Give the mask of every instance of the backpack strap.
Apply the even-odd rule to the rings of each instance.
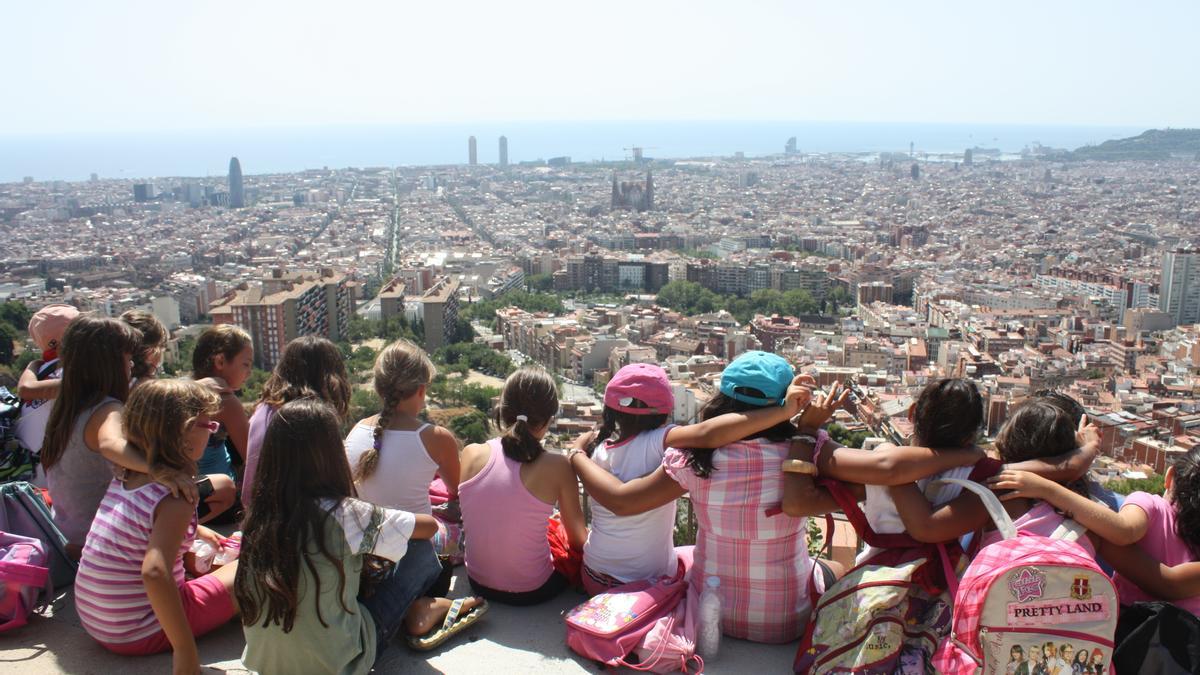
[[[917,541],[906,533],[876,533],[870,525],[856,498],[845,484],[834,479],[826,477],[817,479],[817,485],[828,490],[840,509],[844,512],[848,520],[865,543],[878,548],[902,548],[920,546],[921,542]]]
[[[943,484],[947,483],[957,485],[972,492],[980,499],[1003,539],[1011,539],[1017,537],[1017,530],[1012,520],[1004,509],[1000,501],[992,491],[975,481],[953,478],[944,478],[934,482]]]

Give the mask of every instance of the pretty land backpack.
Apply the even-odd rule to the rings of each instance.
[[[659,580],[631,582],[597,595],[569,611],[565,616],[568,646],[581,656],[610,666],[657,672],[687,671],[694,662],[702,672],[703,662],[695,653],[695,617],[688,599],[688,583],[684,577],[684,566],[681,561],[678,573],[673,577],[663,576]]]
[[[952,675],[1031,672],[1053,658],[1060,669],[1065,662],[1061,656],[1064,647],[1070,647],[1077,659],[1079,652],[1087,651],[1090,672],[1110,672],[1119,608],[1117,592],[1110,578],[1102,571],[1093,558],[1076,541],[1018,533],[996,496],[980,485],[970,488],[980,496],[1003,539],[983,547],[967,568],[955,593],[952,629],[933,661],[938,673]],[[1066,672],[1071,672],[1072,664],[1065,664]]]
[[[40,492],[27,482],[11,482],[0,485],[0,531],[36,539],[41,542],[54,588],[61,588],[73,584],[78,565],[68,554],[66,538],[53,521],[50,510]]]
[[[45,552],[42,542],[37,539],[0,531],[0,633],[15,629],[27,624],[29,615],[52,598],[52,590]]]

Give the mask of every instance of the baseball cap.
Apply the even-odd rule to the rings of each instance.
[[[28,327],[28,332],[38,349],[45,351],[49,349],[51,342],[61,343],[62,338],[69,323],[80,314],[79,310],[70,305],[57,303],[48,305],[40,309],[31,317]]]
[[[786,393],[795,375],[792,367],[785,359],[775,354],[759,351],[747,351],[728,365],[721,375],[720,392],[724,395],[739,401],[757,406],[782,405],[785,399]],[[746,388],[758,390],[763,393],[764,397],[755,396],[739,391]]]
[[[604,406],[623,412],[636,415],[671,414],[674,408],[674,398],[670,383],[664,370],[659,366],[647,363],[629,364],[617,371],[605,388]],[[643,403],[646,407],[634,407],[635,400]]]

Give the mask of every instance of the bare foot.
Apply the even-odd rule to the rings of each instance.
[[[452,600],[447,598],[441,598],[421,597],[414,601],[405,618],[405,629],[408,634],[418,636],[425,635],[441,624],[450,608]],[[484,599],[476,596],[465,599],[460,617],[482,603]]]

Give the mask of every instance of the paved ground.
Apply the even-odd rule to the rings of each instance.
[[[601,673],[601,667],[575,657],[565,645],[565,630],[559,615],[582,600],[581,596],[566,592],[555,601],[535,608],[515,608],[495,604],[477,626],[433,653],[418,654],[397,643],[389,651],[376,672],[429,674],[433,673],[464,674],[487,671],[490,675],[513,673]],[[170,672],[170,655],[133,658],[113,656],[95,644],[82,629],[75,613],[71,591],[64,593],[46,616],[34,616],[29,626],[0,636],[0,671],[33,675],[50,673],[139,675]],[[797,644],[769,646],[728,639],[722,643],[722,654],[705,669],[714,675],[751,673],[789,673]],[[198,641],[205,673],[246,673],[239,660],[243,644],[240,627],[235,622]],[[450,595],[463,595],[466,585],[461,570]]]

